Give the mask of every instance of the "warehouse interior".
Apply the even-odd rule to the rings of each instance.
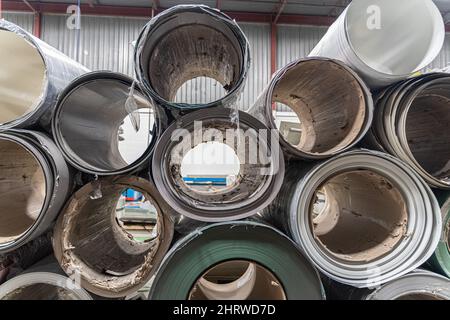
[[[203,1],[179,0],[0,0],[0,300],[450,300],[450,0],[209,0]]]

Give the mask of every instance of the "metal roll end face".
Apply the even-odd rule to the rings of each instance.
[[[297,158],[316,159],[331,157],[351,148],[362,139],[372,123],[373,111],[373,103],[370,91],[356,73],[339,61],[320,58],[309,58],[292,62],[278,71],[265,92],[265,113],[270,126],[279,130],[281,144],[288,154]],[[276,111],[271,109],[274,103],[276,104]],[[286,112],[291,116],[286,119]],[[253,111],[258,112],[258,107]],[[293,114],[295,119],[291,120]]]
[[[3,128],[10,128],[20,123],[38,108],[42,100],[46,90],[47,84],[47,69],[45,61],[34,41],[26,32],[19,27],[2,19],[0,22],[0,57],[1,61],[8,62],[2,65],[2,73],[5,75],[0,78],[0,103],[1,107],[0,118],[0,126]]]
[[[184,116],[170,126],[163,134],[156,147],[152,162],[152,173],[157,186],[166,201],[179,213],[193,219],[207,222],[222,221],[244,218],[253,215],[270,203],[279,191],[283,180],[284,170],[284,160],[278,144],[277,134],[272,132],[259,121],[245,113],[239,111],[239,127],[230,120],[231,109],[217,107],[204,112],[200,110]]]
[[[423,68],[433,61],[440,51],[444,42],[445,34],[444,22],[437,6],[430,0],[402,0],[398,1],[378,0],[365,0],[351,3],[346,14],[346,31],[350,45],[360,60],[368,66],[379,73],[394,76],[406,76]],[[390,52],[397,53],[385,59]],[[366,15],[360,13],[367,13]]]
[[[407,78],[432,62],[440,52],[445,38],[445,25],[441,14],[437,6],[430,0],[401,0],[397,1],[381,0],[362,0],[352,2],[345,10],[310,54],[310,56],[319,56],[338,59],[352,67],[367,83],[372,88],[377,89]]]
[[[441,226],[441,218],[438,204],[433,194],[420,177],[406,165],[395,158],[381,153],[368,151],[353,151],[336,157],[315,167],[298,181],[293,198],[288,206],[290,213],[290,230],[296,242],[300,244],[305,253],[324,274],[339,282],[357,287],[373,287],[396,278],[422,265],[433,253],[439,241]]]
[[[160,128],[158,112],[136,86],[133,80],[127,76],[117,73],[101,71],[89,73],[78,78],[69,85],[60,96],[52,121],[52,126],[55,140],[68,162],[81,171],[99,175],[114,175],[134,171],[146,165],[158,137]]]
[[[411,165],[430,186],[443,189],[450,189],[450,173],[449,169],[450,163],[450,132],[447,127],[450,122],[449,90],[450,86],[450,76],[445,73],[432,73],[407,80],[387,89],[377,101],[377,105],[374,125],[372,131],[377,140],[385,150]]]
[[[62,207],[70,191],[71,183],[68,167],[57,149],[56,145],[46,136],[41,133],[31,131],[13,130],[0,133],[0,224],[0,252],[2,253],[14,250],[48,230]]]
[[[236,101],[247,76],[250,63],[249,44],[244,34],[235,21],[219,11],[203,5],[179,5],[166,10],[153,18],[142,31],[136,44],[135,59],[135,66],[138,79],[152,99],[166,107],[183,108],[197,108],[221,105],[228,105]],[[193,78],[204,77],[206,82],[212,86],[214,81],[218,83],[217,90],[213,101],[201,99],[189,105],[182,93],[177,95],[179,89],[187,85]]]
[[[6,62],[2,64],[2,76],[0,80],[0,129],[34,127],[39,125],[45,129],[49,129],[51,115],[57,96],[71,80],[88,71],[85,67],[71,59],[18,26],[5,20],[0,20],[0,60]]]
[[[253,222],[229,222],[210,225],[202,228],[182,239],[171,249],[157,273],[150,292],[149,299],[202,300],[282,300],[291,299],[320,300],[325,298],[320,278],[315,270],[303,256],[293,242],[278,231],[268,226]],[[176,283],[176,286],[169,286],[168,283]]]
[[[61,267],[67,275],[74,279],[79,279],[82,287],[100,296],[109,297],[123,297],[135,292],[149,281],[161,262],[171,243],[173,232],[173,224],[170,217],[172,211],[165,203],[153,185],[143,179],[136,177],[116,177],[98,180],[86,185],[74,194],[67,204],[57,221],[54,231],[54,238],[53,245],[56,257]],[[130,191],[133,195],[138,193],[147,209],[143,212],[129,205],[125,205],[121,201]],[[131,228],[129,223],[134,223],[137,227]]]
[[[365,298],[368,300],[450,300],[450,280],[441,276],[427,271],[419,269],[383,285],[374,291]]]
[[[77,287],[70,278],[56,273],[48,272],[31,272],[14,277],[0,286],[0,300],[92,300],[92,298],[84,289]]]

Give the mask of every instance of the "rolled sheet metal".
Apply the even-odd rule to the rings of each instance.
[[[247,280],[242,282],[242,292],[228,290],[224,292],[233,293],[232,298],[236,299],[254,296],[261,300],[275,298],[269,293],[274,289],[282,289],[284,295],[277,298],[319,300],[325,298],[321,282],[317,272],[304,257],[292,241],[276,229],[260,223],[245,221],[235,221],[209,225],[196,230],[176,243],[167,255],[157,273],[152,285],[149,297],[150,300],[166,299],[185,300],[192,296],[192,290],[198,279],[203,283],[203,287],[208,286],[210,290],[206,290],[211,298],[218,294],[217,285],[203,281],[202,277],[208,269],[225,262],[242,261],[250,262],[250,267],[244,270],[244,275],[239,280]],[[257,276],[254,284],[248,283],[249,279],[244,277],[254,270],[253,266],[262,267],[271,273],[276,280],[269,281],[269,285]],[[222,270],[222,277],[227,275],[232,269]],[[225,295],[223,290],[220,298],[231,298]],[[253,286],[253,290],[249,289],[249,285]]]
[[[173,234],[172,210],[165,202],[152,183],[144,179],[132,176],[118,176],[94,181],[84,186],[70,198],[55,225],[53,246],[56,258],[66,274],[75,279],[79,278],[82,287],[97,295],[110,298],[123,297],[135,292],[149,281],[169,248]],[[141,242],[134,241],[119,225],[116,220],[117,204],[121,194],[130,188],[139,192],[156,208],[156,235],[147,241]]]
[[[92,297],[76,283],[66,276],[59,266],[53,255],[45,258],[29,268],[19,275],[9,280],[0,286],[0,300],[92,300]]]
[[[1,107],[0,124],[0,129],[19,128],[41,125],[48,130],[50,126],[51,114],[59,93],[64,89],[69,82],[80,75],[89,71],[83,66],[11,22],[0,20],[0,60],[8,62],[2,65],[2,76],[0,82],[0,103]]]
[[[445,73],[431,73],[404,81],[388,88],[378,96],[376,104],[376,111],[372,128],[366,140],[371,147],[383,150],[401,159],[413,167],[430,186],[437,188],[450,189],[450,138],[448,127],[450,123],[450,111],[448,101],[450,97],[449,91],[450,87],[450,75]]]
[[[321,56],[341,60],[355,70],[366,82],[373,89],[384,87],[396,82],[407,78],[412,74],[430,64],[440,52],[445,38],[445,25],[440,11],[431,0],[361,0],[351,2],[308,56]]]
[[[49,137],[40,132],[16,129],[0,133],[0,181],[0,253],[9,252],[36,238],[49,230],[73,188],[70,170],[57,147]]]
[[[193,109],[210,107],[219,105],[228,107],[234,104],[238,98],[246,79],[250,65],[250,49],[248,41],[243,32],[236,22],[220,11],[203,5],[178,5],[166,10],[151,19],[143,29],[138,37],[135,49],[135,70],[137,78],[145,92],[155,101],[165,107],[179,109]],[[216,101],[204,104],[175,103],[175,97],[178,89],[186,82],[197,77],[208,77],[220,82],[227,94]]]
[[[379,288],[375,290],[365,297],[366,300],[450,300],[450,280],[437,274],[432,273],[424,270],[419,269],[412,272],[390,282],[385,284]]]
[[[441,206],[443,224],[442,229],[440,240],[436,250],[432,257],[430,258],[429,263],[434,271],[438,272],[441,274],[450,278],[450,193],[444,192],[435,191],[438,200]]]
[[[372,89],[377,89],[407,78],[414,73],[430,64],[437,56],[441,50],[445,40],[445,26],[440,12],[432,0],[400,0],[396,1],[382,0],[361,0],[352,2],[331,26],[325,35],[311,52],[310,57],[317,56],[337,59],[346,63],[360,75]]]
[[[373,101],[370,91],[358,75],[346,65],[336,60],[320,58],[308,58],[293,61],[278,71],[273,77],[270,83],[259,97],[248,113],[264,123],[271,129],[277,129],[275,114],[273,108],[273,103],[281,103],[290,107],[300,121],[300,138],[296,141],[288,141],[287,132],[280,130],[280,144],[288,156],[301,159],[320,159],[334,156],[351,148],[361,140],[367,132],[372,122],[373,114]]]
[[[287,169],[284,183],[278,197],[263,211],[262,216],[271,221],[277,222],[280,227],[288,231],[306,255],[322,273],[336,281],[356,287],[373,287],[392,280],[415,269],[421,265],[432,255],[439,241],[442,222],[439,205],[431,190],[420,177],[407,165],[392,156],[378,152],[365,150],[356,150],[341,155],[316,165],[309,169],[294,163]]]
[[[239,135],[235,134],[236,125],[230,118],[231,109],[218,107],[209,109],[207,113],[201,110],[187,114],[171,125],[163,134],[156,145],[152,161],[152,174],[158,189],[166,201],[178,213],[195,220],[207,222],[215,222],[239,219],[249,217],[265,207],[273,200],[281,186],[284,174],[284,158],[279,146],[277,136],[258,120],[243,112],[239,112]],[[187,152],[200,144],[209,141],[222,142],[235,151],[240,163],[238,177],[232,186],[216,192],[198,192],[189,187],[183,180],[181,169],[182,161]]]
[[[52,127],[55,140],[67,161],[76,168],[84,172],[99,175],[115,175],[134,171],[145,166],[149,160],[153,148],[162,129],[161,123],[162,115],[153,106],[141,92],[139,88],[134,88],[133,79],[123,74],[104,71],[98,71],[83,75],[69,84],[59,97],[52,121]],[[149,125],[148,138],[148,145],[142,148],[142,153],[133,159],[124,159],[119,147],[119,132],[123,125],[125,118],[139,116],[136,133],[145,129],[140,119],[150,122],[139,114],[140,111],[148,113],[148,118],[153,115],[154,123]],[[136,104],[136,110],[126,107],[131,95]],[[131,94],[132,86],[135,91]]]
[[[421,269],[417,269],[409,273],[377,287],[365,289],[360,289],[346,285],[327,279],[323,279],[323,283],[326,289],[327,297],[333,300],[450,300],[450,280],[438,274]]]

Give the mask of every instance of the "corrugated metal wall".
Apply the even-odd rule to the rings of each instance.
[[[130,18],[112,17],[82,16],[78,40],[78,30],[74,29],[69,29],[66,24],[66,16],[56,15],[43,15],[42,28],[42,39],[48,43],[74,59],[79,61],[91,70],[110,70],[132,75],[133,73],[133,65],[132,61],[133,51],[132,43],[137,37],[141,29],[145,24],[147,20]],[[78,44],[79,40],[79,50],[77,50]]]
[[[132,62],[133,48],[131,44],[137,37],[141,29],[147,21],[146,19],[112,17],[82,16],[79,40],[80,48],[77,53],[77,31],[66,27],[66,16],[56,15],[43,15],[42,39],[74,59],[79,61],[92,70],[98,70],[105,69],[124,73],[133,76],[133,66]],[[245,109],[252,105],[258,94],[264,87],[270,79],[270,26],[259,24],[241,24],[242,28],[249,40],[252,52],[252,66],[239,105]],[[180,89],[177,100],[182,101],[201,102],[212,101],[223,94],[223,88],[213,80],[202,78],[198,78],[188,83]]]
[[[447,33],[446,36],[443,48],[437,58],[426,68],[425,67],[426,70],[435,69],[440,69],[450,65],[450,33]]]
[[[307,26],[302,26],[280,25],[277,30],[277,38],[278,42],[277,49],[277,69],[278,69],[295,60],[301,58],[306,57],[327,31],[327,27]],[[286,112],[292,111],[287,106],[277,103],[276,106],[276,111]]]
[[[277,66],[279,68],[298,58],[306,57],[327,31],[327,27],[305,26],[296,26],[280,25],[278,28],[277,38],[278,36],[277,57]]]
[[[19,12],[2,12],[2,18],[18,25],[23,28],[27,31],[31,33],[33,32],[34,18],[33,14],[31,13]]]
[[[270,80],[271,76],[270,56],[270,25],[262,25],[242,24],[241,26],[249,41],[251,49],[252,58],[251,63],[252,63],[244,90],[240,105],[245,110],[252,106],[258,96],[263,90]]]
[[[80,35],[79,40],[80,48],[77,52],[77,30],[70,30],[66,25],[66,16],[44,14],[42,24],[42,39],[74,59],[78,60],[92,70],[111,70],[133,75],[132,55],[133,51],[131,42],[135,40],[148,19],[112,17],[82,16]],[[240,107],[245,109],[252,105],[270,79],[270,26],[262,24],[250,24],[244,23],[240,25],[250,41],[252,53],[252,65],[242,97],[239,103]],[[278,29],[277,66],[279,68],[293,60],[307,55],[328,29],[324,27],[280,25]],[[219,95],[223,89],[218,85],[207,86],[205,78],[192,81],[181,89],[177,99],[184,101],[197,101],[212,100]],[[3,12],[4,18],[17,24],[32,32],[33,26],[33,15],[29,13],[21,13]],[[440,55],[429,68],[441,68],[450,64],[450,34],[447,34],[444,47]],[[200,88],[211,88],[204,91]],[[213,80],[208,84],[213,84]]]

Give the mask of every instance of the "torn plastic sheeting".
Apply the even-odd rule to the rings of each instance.
[[[439,243],[435,252],[428,262],[431,266],[433,270],[441,274],[450,278],[450,192],[435,191],[438,200],[441,206],[442,213],[443,225],[441,236]]]
[[[171,243],[173,232],[173,210],[168,206],[152,183],[141,178],[130,176],[119,176],[99,179],[100,184],[90,183],[78,190],[67,203],[57,221],[54,231],[54,240],[53,244],[55,255],[64,271],[71,277],[76,276],[80,278],[82,287],[99,296],[111,298],[127,296],[140,288],[148,282],[161,262]],[[139,191],[157,210],[157,237],[149,241],[140,243],[130,239],[116,222],[116,208],[118,200],[123,191],[129,188]],[[94,189],[101,187],[102,197],[93,199],[91,195]]]
[[[133,172],[142,168],[147,164],[154,146],[162,130],[162,123],[159,109],[150,103],[138,88],[134,88],[134,99],[137,103],[138,110],[148,111],[149,122],[148,135],[149,144],[142,148],[142,153],[132,159],[124,159],[119,148],[118,134],[121,126],[127,116],[132,116],[137,110],[128,110],[126,106],[134,79],[124,75],[107,71],[97,71],[83,75],[72,82],[61,94],[53,116],[52,125],[55,140],[62,151],[67,161],[76,168],[87,173],[101,175],[112,175]],[[153,126],[151,122],[152,116],[154,120]],[[140,128],[144,131],[144,125]]]
[[[285,180],[277,198],[262,212],[264,217],[289,232],[307,256],[322,273],[336,281],[356,287],[372,287],[390,281],[419,267],[432,255],[439,241],[442,224],[439,205],[431,190],[418,175],[408,166],[394,157],[379,152],[366,150],[358,150],[348,152],[308,168],[294,163],[287,169]],[[320,190],[326,195],[322,209],[316,211],[315,204]]]
[[[268,205],[276,195],[282,184],[284,172],[284,159],[276,137],[258,120],[243,112],[239,112],[240,124],[239,138],[242,132],[245,136],[240,140],[249,142],[239,144],[234,133],[230,142],[229,130],[235,130],[235,125],[229,119],[230,109],[218,107],[209,109],[207,113],[201,110],[187,114],[171,125],[163,134],[156,145],[152,161],[152,174],[156,185],[167,202],[180,214],[192,219],[207,222],[214,222],[238,219],[249,217]],[[186,152],[201,144],[209,141],[220,142],[232,148],[239,159],[240,165],[238,178],[234,184],[222,191],[206,193],[198,192],[189,187],[183,180],[181,172],[181,164]],[[214,130],[213,140],[208,140],[206,135],[198,139],[198,134]],[[200,133],[196,125],[197,121],[201,121],[202,125]],[[253,155],[258,157],[253,164],[251,160]],[[249,145],[258,147],[257,151],[252,149]],[[178,133],[182,134],[183,139],[179,139]],[[260,134],[265,131],[266,136]],[[256,154],[250,154],[253,150]]]
[[[294,143],[278,127],[280,138],[280,143],[287,156],[299,159],[319,159],[328,158],[354,147],[364,136],[370,128],[373,117],[373,101],[370,91],[360,77],[350,68],[340,61],[323,58],[306,58],[293,61],[276,72],[271,81],[248,112],[272,129],[277,129],[276,119],[273,108],[273,103],[281,103],[290,107],[291,111],[298,117],[301,133],[299,141]]]
[[[0,300],[92,300],[92,298],[85,290],[80,287],[71,279],[66,276],[59,266],[53,255],[51,255],[41,260],[17,276],[14,277],[0,286]]]
[[[0,203],[1,210],[0,219],[0,253],[9,252],[36,238],[49,230],[64,204],[73,187],[72,183],[71,172],[59,150],[52,140],[43,133],[16,129],[0,133],[0,141],[2,170],[0,172],[1,179],[0,188],[2,189]]]
[[[374,123],[366,139],[366,144],[370,147],[385,151],[403,160],[414,168],[430,186],[443,189],[450,189],[450,150],[448,146],[450,142],[450,132],[447,127],[450,120],[450,109],[448,104],[450,84],[450,75],[445,73],[431,73],[404,81],[394,85],[381,92],[376,100]]]
[[[3,254],[2,256],[12,263],[12,267],[17,270],[22,271],[28,268],[52,253],[51,235],[51,231],[48,232],[30,241],[18,248],[13,251]]]
[[[128,96],[125,102],[125,108],[129,114],[131,119],[132,124],[135,131],[137,133],[140,129],[140,116],[138,112],[138,107],[135,96],[135,90],[136,82],[137,81],[133,80]]]
[[[16,25],[5,20],[0,20],[0,41],[4,41],[1,54],[3,59],[9,63],[2,66],[2,71],[7,73],[5,83],[1,83],[3,88],[0,92],[0,99],[3,105],[2,115],[0,119],[0,129],[21,128],[39,125],[49,130],[51,119],[51,113],[58,95],[70,81],[89,70],[47,44]]]
[[[321,56],[340,60],[352,67],[367,83],[373,89],[377,89],[407,78],[416,72],[431,63],[440,52],[445,38],[445,26],[441,13],[435,4],[430,0],[399,0],[395,1],[375,0],[361,0],[351,2],[308,56]]]
[[[230,107],[235,105],[246,79],[250,65],[250,49],[248,41],[243,32],[236,22],[218,10],[210,8],[204,5],[178,5],[165,10],[150,20],[141,32],[137,40],[134,59],[136,76],[144,91],[157,103],[165,107],[175,109],[194,109],[218,106]],[[177,91],[186,81],[201,76],[206,76],[219,81],[227,92],[225,96],[216,101],[204,104],[175,103],[174,99]],[[164,46],[170,46],[171,50],[166,50]]]
[[[0,285],[9,279],[21,273],[35,263],[52,253],[51,236],[51,230],[45,234],[42,235],[14,250],[0,255]]]
[[[185,237],[175,244],[167,255],[157,273],[151,288],[149,300],[168,299],[183,300],[188,298],[191,290],[194,285],[208,269],[222,262],[234,260],[244,260],[263,266],[272,273],[279,281],[287,299],[297,299],[320,300],[325,298],[322,286],[317,272],[304,257],[292,241],[280,232],[269,226],[253,222],[237,221],[208,225],[201,229],[201,233],[195,232]]]

